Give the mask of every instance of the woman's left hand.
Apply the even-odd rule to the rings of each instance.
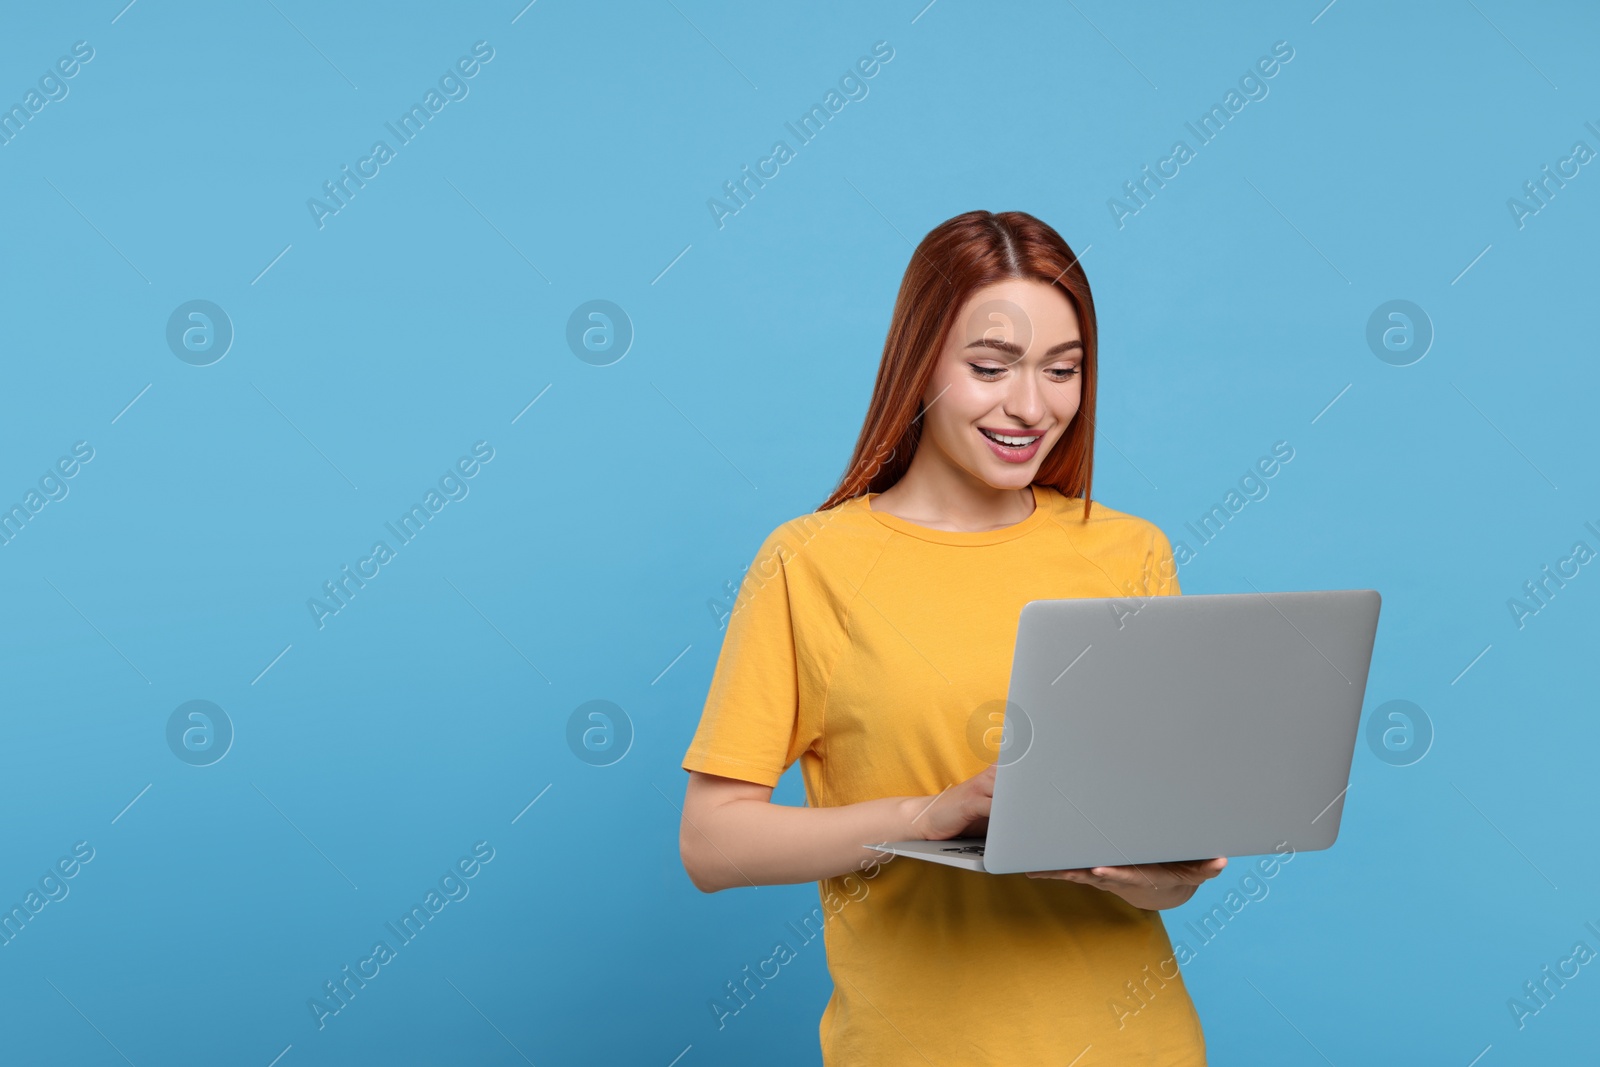
[[[1210,860],[1026,872],[1030,878],[1054,878],[1078,882],[1114,893],[1133,906],[1149,910],[1156,910],[1178,906],[1190,898],[1199,884],[1218,875],[1227,865],[1227,858],[1219,857]]]

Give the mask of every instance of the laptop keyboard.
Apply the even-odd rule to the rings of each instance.
[[[956,847],[949,847],[941,848],[941,851],[983,855],[985,846],[980,844]]]

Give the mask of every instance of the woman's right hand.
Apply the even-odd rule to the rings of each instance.
[[[961,837],[981,837],[986,835],[993,794],[996,765],[992,763],[980,773],[930,798],[917,798],[912,825],[916,838],[924,840],[945,840]]]

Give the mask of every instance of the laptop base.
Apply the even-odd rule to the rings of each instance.
[[[868,849],[955,866],[984,873],[983,852],[986,838],[956,838],[941,841],[913,840],[892,842],[862,846]]]

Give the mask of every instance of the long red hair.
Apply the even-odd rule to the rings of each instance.
[[[1027,213],[979,211],[954,216],[928,233],[914,251],[898,293],[871,399],[850,464],[836,489],[817,510],[824,511],[859,495],[887,490],[905,474],[921,435],[922,399],[960,308],[977,289],[1006,279],[1031,278],[1054,286],[1068,298],[1077,313],[1083,348],[1079,374],[1081,392],[1078,412],[1039,468],[1033,483],[1053,487],[1068,497],[1083,497],[1085,520],[1090,513],[1097,354],[1097,333],[1092,294],[1078,257],[1053,228]]]

